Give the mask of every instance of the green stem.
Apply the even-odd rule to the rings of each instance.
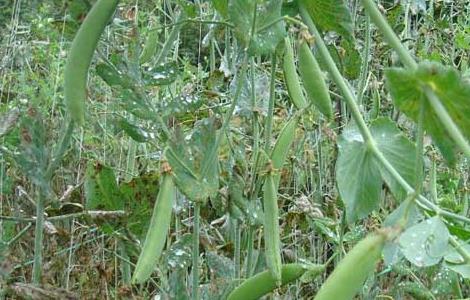
[[[371,32],[370,17],[366,15],[365,29],[366,33],[365,34],[365,42],[363,56],[362,60],[363,60],[361,75],[359,82],[358,89],[358,102],[361,106],[367,80],[369,67],[370,48],[371,42]]]
[[[50,179],[62,160],[64,154],[68,147],[70,143],[73,131],[75,125],[74,120],[70,119],[67,124],[64,131],[63,131],[61,136],[60,141],[56,146],[56,147],[50,162],[46,171],[45,177]]]
[[[429,86],[425,86],[423,89],[431,106],[447,132],[454,141],[460,148],[466,156],[470,158],[470,146],[463,135],[460,130],[454,122],[437,96],[434,92]]]
[[[375,24],[379,29],[383,33],[384,37],[390,46],[395,50],[402,61],[404,65],[411,69],[415,69],[417,66],[417,64],[411,55],[405,47],[404,47],[399,39],[384,17],[382,15],[376,5],[372,0],[362,0],[363,5],[367,13]]]
[[[195,201],[194,206],[193,236],[192,255],[192,263],[193,267],[192,272],[192,300],[199,300],[199,241],[200,219],[200,211],[201,203]]]
[[[273,117],[275,98],[275,76],[277,60],[276,59],[276,55],[275,53],[271,55],[271,70],[270,93],[268,106],[268,110],[265,122],[265,143],[264,148],[266,153],[268,153],[271,147],[271,143],[272,127]]]
[[[38,191],[38,199],[36,202],[36,221],[35,228],[34,251],[34,257],[32,274],[32,280],[33,284],[38,285],[41,283],[42,272],[43,258],[43,240],[44,230],[43,232],[44,226],[44,207],[45,197],[42,191]]]
[[[374,154],[379,161],[397,182],[405,189],[408,194],[414,193],[415,191],[389,162],[375,144],[375,142],[360,112],[355,98],[338,69],[327,49],[320,34],[313,23],[304,7],[300,6],[300,12],[303,20],[315,38],[320,54],[326,63],[327,68],[333,79],[342,93],[346,102],[350,108],[352,116],[365,142],[368,146],[370,151]],[[420,194],[417,198],[423,208],[434,211],[435,213],[468,223],[470,223],[470,219],[464,216],[462,216],[443,210]]]
[[[184,23],[183,21],[185,17],[186,17],[184,12],[181,12],[179,16],[177,18],[176,25],[172,29],[161,50],[156,60],[155,66],[156,65],[157,66],[164,62],[167,56],[179,34],[180,30]]]
[[[423,98],[420,102],[420,108],[419,112],[418,125],[416,137],[416,158],[415,156],[416,166],[415,173],[416,183],[415,192],[417,195],[421,193],[423,180],[423,149],[424,131],[425,107],[425,99]]]
[[[308,13],[303,6],[300,7],[300,13],[304,22],[314,36],[316,44],[318,48],[320,54],[326,63],[327,69],[330,74],[340,90],[342,91],[344,98],[350,109],[357,126],[366,143],[373,143],[373,138],[368,128],[356,103],[356,98],[353,94],[350,88],[345,81],[342,76],[330,54],[320,34],[311,19]]]

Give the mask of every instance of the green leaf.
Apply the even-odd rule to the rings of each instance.
[[[91,210],[121,210],[124,208],[121,195],[118,187],[113,169],[104,165],[99,162],[92,163],[89,163],[86,170],[84,187],[85,185],[86,209]]]
[[[344,0],[298,0],[305,7],[315,24],[323,30],[335,31],[349,40],[353,40],[353,25],[351,16],[348,8]]]
[[[380,197],[382,181],[380,177],[380,171],[375,162],[373,155],[366,147],[357,131],[345,130],[338,144],[339,150],[338,160],[336,166],[336,175],[338,188],[342,199],[345,205],[348,222],[352,223],[358,219],[364,218],[371,212],[378,207]]]
[[[425,267],[434,265],[439,263],[448,250],[448,246],[449,232],[446,226],[438,216],[425,220],[409,228],[400,236],[399,243],[403,254],[410,262],[419,267]]]
[[[209,118],[196,122],[194,131],[189,138],[185,138],[178,134],[170,143],[165,152],[165,156],[169,163],[172,169],[178,189],[192,201],[205,202],[209,197],[213,197],[218,192],[219,184],[218,155],[211,156],[210,154],[215,144],[216,133],[215,122],[214,118]],[[203,170],[207,170],[205,174],[201,174]]]
[[[151,138],[151,134],[139,126],[136,125],[129,122],[124,118],[118,118],[116,126],[119,127],[117,128],[122,130],[134,140],[141,143],[147,142],[150,136]]]
[[[415,186],[415,172],[416,168],[415,153],[416,152],[415,145],[408,140],[399,130],[394,122],[387,118],[379,118],[373,121],[370,129],[378,148],[397,171],[411,186]],[[406,197],[407,193],[386,169],[378,162],[382,178],[390,189],[395,198],[401,201]]]
[[[230,20],[235,26],[235,34],[237,38],[241,43],[243,47],[249,47],[248,52],[253,55],[260,55],[273,53],[276,47],[286,34],[284,21],[280,20],[281,16],[282,0],[230,0],[228,9]],[[255,33],[250,44],[250,33],[252,32],[254,11],[256,5],[256,20]]]
[[[461,275],[465,278],[470,279],[470,263],[466,263],[463,257],[454,249],[453,249],[444,257],[445,261],[445,264],[447,267],[455,272],[459,273]],[[466,243],[463,242],[459,240],[458,242],[461,247],[468,253],[470,253],[470,244]]]
[[[228,0],[213,0],[212,3],[214,7],[217,11],[222,17],[227,18],[228,14]]]
[[[457,70],[451,67],[443,66],[435,62],[422,62],[414,72],[403,68],[391,68],[386,71],[387,82],[395,105],[409,117],[416,122],[418,118],[421,99],[425,98],[423,87],[427,87],[431,88],[440,100],[449,115],[465,137],[470,140],[470,94],[470,84],[461,77]],[[437,116],[428,103],[426,101],[425,112],[426,115],[424,123],[425,128],[430,134],[443,155],[452,166],[456,160],[456,146]]]
[[[378,207],[382,185],[382,182],[385,181],[396,198],[400,200],[407,194],[405,192],[377,160],[363,139],[358,129],[354,126],[350,126],[344,130],[338,143],[339,153],[336,168],[336,176],[338,188],[342,199],[345,204],[347,218],[350,223],[365,217],[372,211]],[[414,173],[414,145],[409,142],[400,132],[396,126],[390,119],[384,118],[380,118],[375,120],[371,123],[370,130],[378,148],[395,168],[409,183],[413,183]]]
[[[172,83],[177,79],[178,75],[178,68],[176,62],[167,62],[169,63],[161,64],[156,66],[148,67],[144,67],[142,77],[145,82],[147,86],[153,86],[168,85]]]
[[[119,189],[126,212],[128,215],[126,226],[129,230],[139,238],[144,239],[149,225],[153,210],[154,205],[159,189],[159,180],[160,176],[158,172],[154,173],[146,173],[134,178],[128,182],[124,182],[119,185]]]
[[[96,66],[96,71],[97,75],[101,77],[108,85],[112,87],[115,86],[120,86],[124,88],[126,88],[131,87],[132,83],[132,79],[126,75],[120,73],[117,69],[113,68],[107,64],[101,63]]]

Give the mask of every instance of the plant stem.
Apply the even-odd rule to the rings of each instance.
[[[415,192],[417,195],[421,193],[423,180],[423,152],[424,148],[423,144],[424,138],[424,125],[426,106],[424,97],[420,102],[420,106],[418,122],[418,126],[416,136],[416,150],[415,163],[416,161],[415,177],[416,181]]]
[[[434,111],[449,135],[460,148],[466,156],[470,158],[470,146],[467,142],[465,137],[463,135],[460,130],[454,122],[437,96],[434,92],[429,86],[425,86],[423,89],[426,95],[428,100]]]
[[[192,272],[192,300],[199,300],[199,241],[200,219],[200,211],[201,203],[197,202],[194,202],[193,231],[192,259],[192,263],[193,267]]]
[[[173,46],[174,43],[177,38],[181,28],[183,26],[184,22],[182,22],[185,18],[186,17],[184,12],[181,12],[177,18],[176,25],[172,29],[161,50],[156,60],[156,61],[155,65],[157,66],[163,63],[167,57],[168,53]]]
[[[266,153],[269,153],[272,130],[273,115],[275,99],[275,76],[277,61],[275,53],[271,55],[271,72],[270,89],[270,93],[268,106],[268,110],[265,122],[265,135],[264,133],[265,143],[264,148]]]
[[[397,182],[405,189],[408,194],[414,193],[415,191],[398,172],[385,157],[375,144],[375,142],[360,112],[355,98],[338,69],[327,49],[320,34],[313,23],[304,7],[302,5],[299,10],[303,20],[315,38],[320,54],[326,63],[326,66],[333,79],[342,93],[346,102],[350,108],[352,116],[365,142],[368,146],[370,151],[374,154],[379,161]],[[470,224],[470,219],[464,216],[445,211],[421,195],[418,195],[418,200],[420,203],[422,208],[433,211],[437,214],[465,222]]]
[[[45,197],[42,191],[40,189],[38,192],[38,199],[36,202],[36,221],[35,228],[34,251],[34,258],[32,274],[32,280],[33,284],[38,285],[41,283],[43,254],[42,253],[43,248],[44,220],[44,205]]]
[[[74,120],[70,119],[67,124],[64,131],[63,131],[59,142],[56,146],[55,150],[52,155],[51,160],[46,171],[45,177],[50,180],[54,172],[57,168],[62,160],[63,156],[69,145],[72,137],[73,130],[75,126]]]
[[[405,66],[411,69],[415,69],[417,66],[417,64],[411,55],[408,51],[402,44],[386,20],[382,15],[376,5],[372,0],[362,0],[363,5],[367,13],[375,24],[383,34],[389,45],[395,50]]]

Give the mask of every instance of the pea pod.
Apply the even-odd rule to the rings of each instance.
[[[327,300],[338,299],[345,300],[352,299],[362,286],[369,275],[374,269],[376,264],[380,257],[387,238],[385,232],[373,234],[366,237],[357,244],[353,248],[341,261],[321,287],[314,300]]]
[[[65,66],[64,83],[65,100],[71,117],[78,125],[83,125],[85,112],[86,90],[87,77],[92,58],[100,37],[102,34],[107,23],[112,16],[118,4],[119,0],[98,0],[89,12],[79,29],[72,43],[71,49]]]
[[[299,117],[293,117],[283,128],[280,133],[271,154],[271,159],[272,167],[277,170],[281,169],[286,159],[289,150],[294,140],[295,136],[295,131],[298,123]],[[276,190],[279,184],[280,174],[275,174],[274,179]]]
[[[243,283],[231,292],[227,299],[230,300],[236,300],[240,299],[247,300],[256,300],[273,291],[277,288],[276,281],[269,271],[265,271],[245,280]],[[309,273],[309,280],[324,272],[326,266],[322,265],[310,265],[295,263],[292,264],[288,264],[282,265],[281,271],[282,273],[282,281],[281,285],[285,285],[294,281],[302,277],[302,275]]]
[[[294,54],[292,46],[289,38],[285,38],[285,47],[286,47],[283,60],[283,69],[284,77],[286,84],[289,96],[293,104],[299,109],[304,108],[308,106],[307,102],[304,97],[296,69],[294,58]]]
[[[333,115],[331,100],[323,75],[318,63],[308,45],[305,41],[300,42],[299,55],[299,71],[306,92],[309,99],[320,111],[323,114],[329,119],[331,119]]]
[[[153,271],[161,254],[166,241],[167,233],[170,226],[173,202],[175,198],[175,188],[172,175],[168,172],[164,172],[162,182],[155,204],[153,212],[142,250],[138,259],[132,280],[133,283],[141,283],[148,279]]]
[[[267,174],[265,183],[264,184],[264,236],[266,260],[270,272],[278,287],[282,284],[282,274],[281,270],[282,262],[280,251],[281,246],[279,224],[279,214],[277,200],[277,190],[273,173],[272,171]]]

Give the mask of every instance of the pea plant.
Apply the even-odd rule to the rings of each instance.
[[[98,0],[94,3],[66,9],[82,11],[63,70],[64,105],[58,105],[62,117],[59,138],[53,146],[47,137],[53,129],[43,121],[40,106],[9,109],[1,118],[1,155],[29,179],[35,192],[35,218],[2,215],[1,221],[29,224],[7,242],[1,244],[10,248],[34,226],[33,260],[10,268],[2,280],[3,294],[48,293],[42,287],[50,270],[44,271],[48,241],[47,226],[65,227],[72,231],[78,219],[101,240],[103,251],[115,258],[114,297],[136,299],[161,296],[170,299],[253,299],[283,297],[299,299],[343,299],[410,296],[417,299],[460,299],[470,296],[470,226],[468,190],[470,151],[470,83],[467,70],[468,54],[458,54],[459,63],[425,57],[433,45],[426,41],[423,50],[411,47],[413,27],[433,27],[430,18],[445,11],[445,5],[429,1],[394,1],[276,0],[157,1],[156,6],[113,0]],[[65,213],[64,200],[58,199],[56,185],[70,161],[81,161],[86,156],[83,170],[78,169],[77,201],[69,201],[78,210]],[[453,170],[460,176],[458,199],[443,201],[442,169]],[[31,263],[31,285],[21,285],[17,273]],[[458,44],[464,49],[470,23],[468,16]],[[124,165],[111,154],[117,146],[126,156]],[[66,248],[70,261],[76,247],[87,247],[84,242]],[[104,148],[104,155],[88,150],[87,144]],[[88,137],[101,128],[104,132],[104,139]],[[67,274],[65,289],[73,291]],[[378,49],[377,59],[372,54],[374,43]],[[398,19],[404,9],[404,19]]]

